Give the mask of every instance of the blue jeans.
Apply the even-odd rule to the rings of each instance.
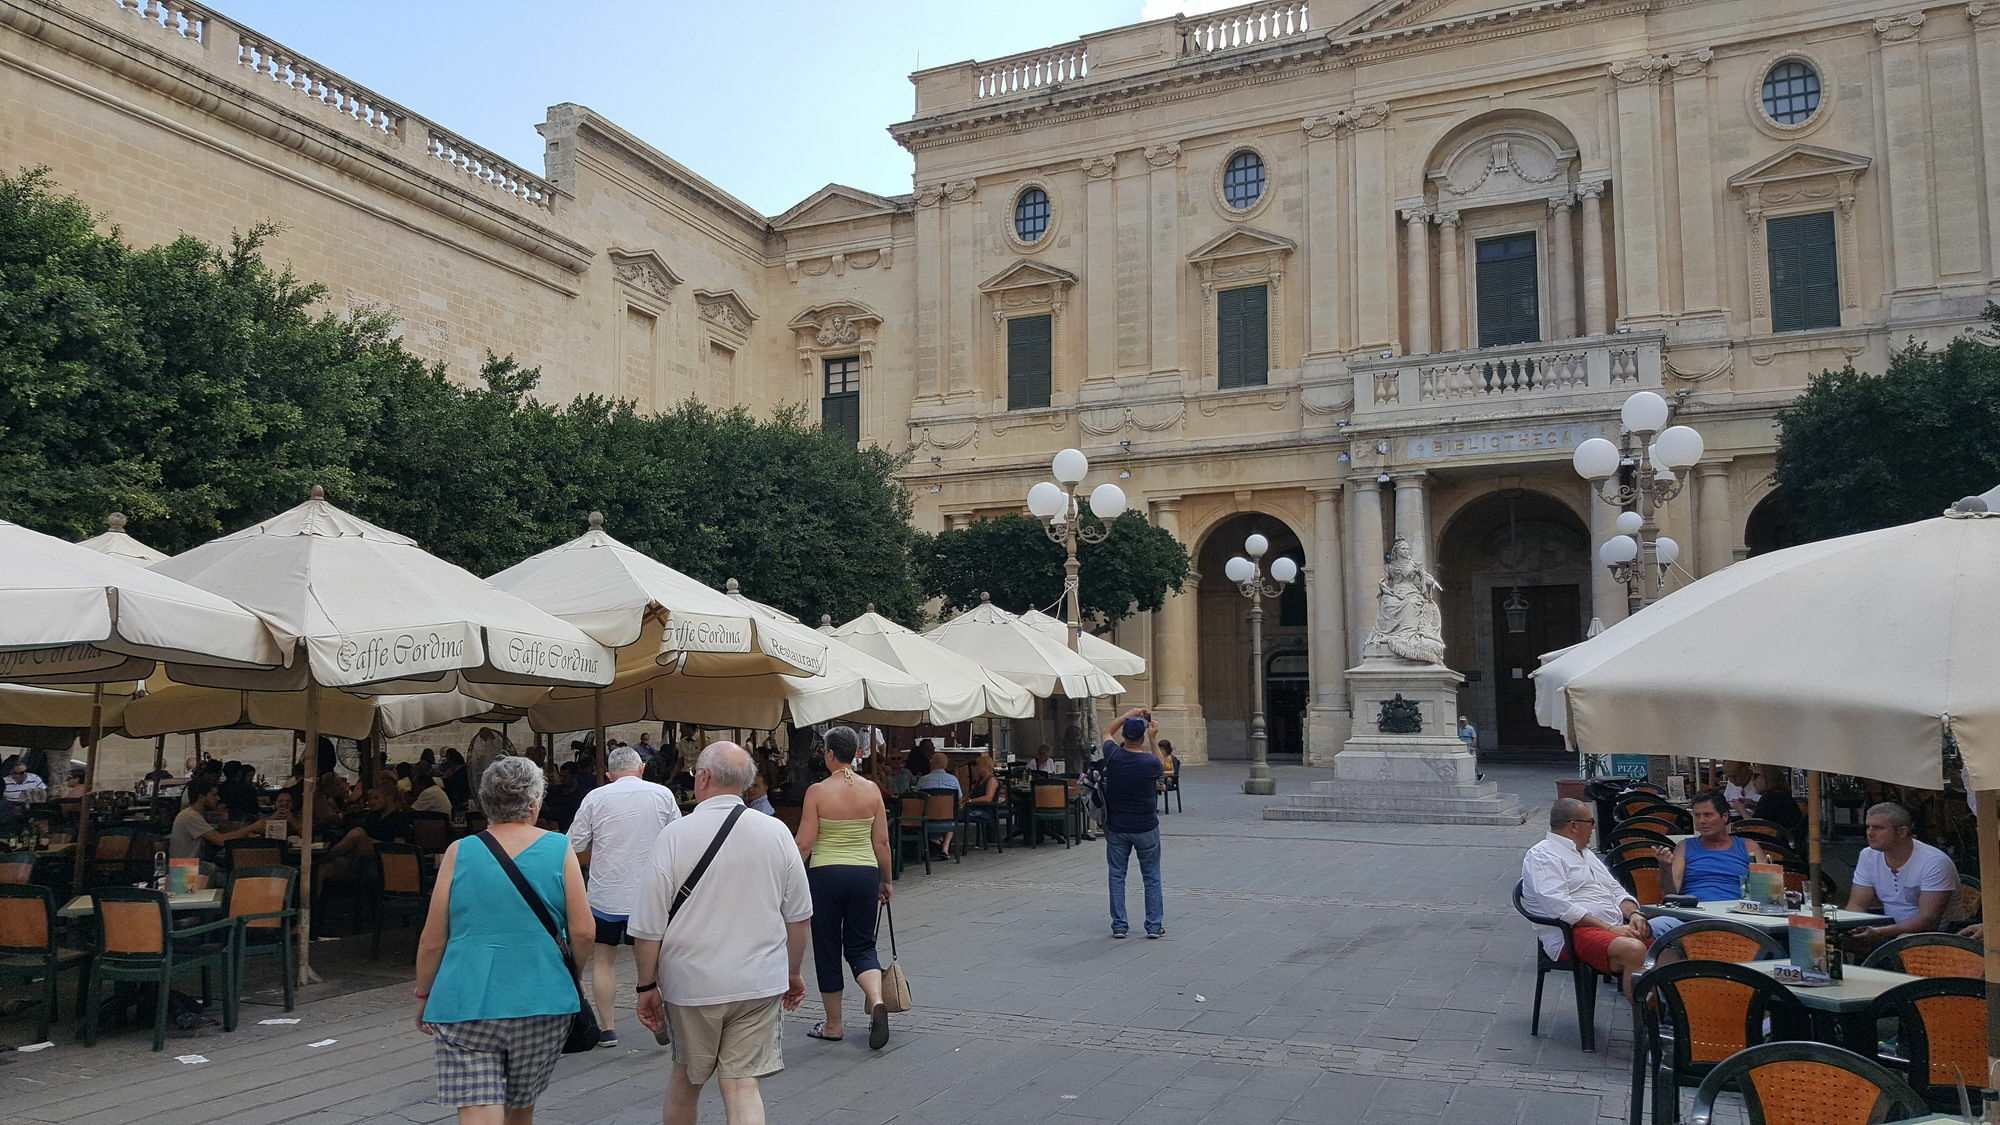
[[[1130,852],[1137,851],[1144,889],[1145,909],[1145,929],[1150,933],[1164,932],[1164,908],[1160,856],[1162,852],[1158,828],[1143,832],[1105,831],[1112,930],[1123,934],[1129,929],[1126,907],[1126,886]]]

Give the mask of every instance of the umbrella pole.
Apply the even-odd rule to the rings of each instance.
[[[153,764],[153,772],[159,772],[164,769],[164,753],[165,735],[158,735],[156,739],[155,753]],[[155,788],[159,785],[156,779]]]
[[[306,710],[304,740],[301,752],[310,763],[303,771],[300,854],[300,877],[298,883],[298,950],[297,963],[298,985],[303,987],[320,981],[309,965],[311,922],[314,817],[316,792],[316,748],[320,733],[320,705],[318,684],[309,677],[306,689]]]
[[[1975,795],[1981,888],[1981,921],[1989,924],[2000,917],[2000,823],[1996,823],[1996,815],[2000,815],[2000,799],[1993,790],[1981,790]],[[2000,1081],[2000,935],[1988,935],[1984,945],[1989,1068],[1988,1088],[1995,1088]]]
[[[593,722],[595,746],[595,772],[600,784],[605,780],[608,760],[605,725],[603,715],[603,690],[599,688],[593,690]]]
[[[89,731],[89,742],[86,764],[85,792],[80,800],[77,838],[74,887],[84,889],[89,843],[89,833],[93,791],[95,787],[95,773],[102,730],[103,684],[92,684],[92,696]]]
[[[1821,775],[1819,770],[1807,770],[1808,797],[1807,816],[1809,883],[1807,891],[1807,902],[1816,914],[1820,899],[1822,806],[1821,801]]]

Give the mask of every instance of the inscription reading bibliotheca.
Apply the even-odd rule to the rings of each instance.
[[[1529,451],[1571,449],[1589,438],[1606,436],[1602,424],[1575,424],[1555,426],[1498,430],[1452,435],[1427,435],[1407,439],[1405,456],[1411,458],[1443,458]]]

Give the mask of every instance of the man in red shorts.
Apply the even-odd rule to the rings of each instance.
[[[1595,825],[1593,808],[1581,799],[1559,798],[1551,805],[1549,835],[1529,850],[1523,862],[1523,906],[1536,915],[1560,919],[1573,925],[1576,956],[1599,972],[1618,975],[1629,999],[1632,974],[1641,967],[1655,931],[1631,896],[1587,844]],[[1551,958],[1562,956],[1562,933],[1551,927],[1542,927],[1539,938]]]

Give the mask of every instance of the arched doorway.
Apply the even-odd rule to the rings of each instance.
[[[1481,751],[1534,752],[1562,749],[1561,735],[1535,722],[1533,673],[1542,654],[1581,641],[1590,616],[1590,560],[1587,528],[1570,507],[1543,493],[1518,489],[1487,494],[1455,513],[1440,540],[1438,576],[1445,590],[1441,599],[1448,664],[1465,676],[1459,707],[1480,732]]]
[[[1747,517],[1744,536],[1748,556],[1751,557],[1801,544],[1804,540],[1797,527],[1783,491],[1774,491],[1760,500]]]
[[[1270,540],[1264,568],[1280,555],[1303,565],[1305,557],[1298,534],[1278,518],[1260,513],[1245,513],[1228,518],[1208,531],[1194,557],[1198,575],[1199,685],[1210,759],[1246,760],[1251,709],[1249,602],[1223,572],[1228,558],[1242,553],[1245,539],[1255,532]],[[1306,713],[1310,698],[1307,602],[1303,575],[1276,598],[1263,601],[1263,668],[1268,755],[1275,762],[1302,761]]]

